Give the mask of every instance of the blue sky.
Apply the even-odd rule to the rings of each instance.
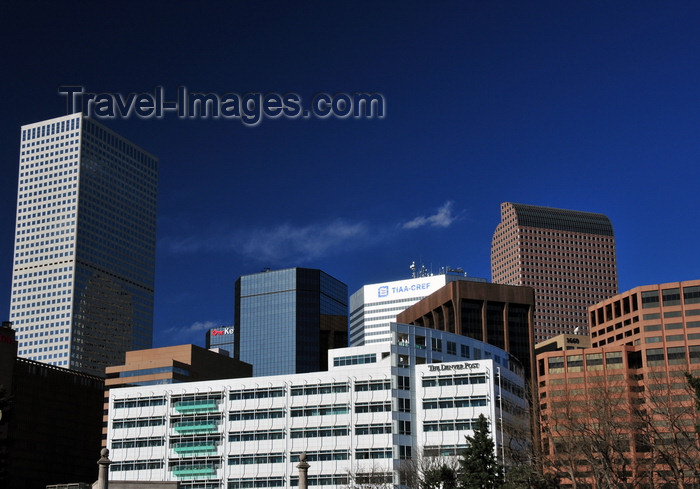
[[[266,119],[254,128],[232,119],[124,118],[101,122],[160,157],[154,346],[192,342],[203,345],[205,327],[233,323],[233,282],[242,274],[294,266],[320,268],[348,284],[351,292],[368,283],[408,278],[412,260],[435,270],[442,266],[463,267],[470,275],[490,278],[490,239],[500,217],[500,202],[508,201],[604,213],[611,218],[616,233],[621,291],[641,285],[699,278],[700,35],[698,2],[475,2],[100,2],[0,3],[0,38],[2,46],[0,136],[0,297],[6,297],[0,316],[8,318],[20,126],[65,114],[65,98],[57,94],[59,85],[79,85],[91,92],[148,92],[161,85],[171,95],[182,85],[193,91],[220,93],[299,93],[306,105],[317,92],[379,92],[387,100],[384,119]]]

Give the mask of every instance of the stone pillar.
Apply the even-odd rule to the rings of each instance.
[[[109,464],[110,466],[111,462],[108,457],[109,450],[103,447],[101,451],[101,456],[97,463],[99,467],[97,484],[96,485],[96,489],[108,489]]]
[[[305,452],[300,454],[300,461],[297,466],[299,473],[299,482],[298,489],[308,489],[308,469],[310,466],[306,461],[307,457]]]

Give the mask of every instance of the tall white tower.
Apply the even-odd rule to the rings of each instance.
[[[80,113],[22,126],[10,317],[17,334],[19,356],[96,375],[104,375],[104,366],[123,363],[125,350],[151,348],[155,263],[157,176],[157,158]]]

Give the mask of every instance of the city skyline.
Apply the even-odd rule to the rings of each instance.
[[[471,276],[490,279],[490,243],[503,201],[606,214],[613,224],[616,240],[620,292],[642,285],[697,279],[700,262],[695,246],[700,233],[693,217],[697,208],[698,98],[700,34],[694,26],[700,7],[693,2],[639,2],[628,8],[546,3],[537,5],[457,3],[426,7],[418,3],[341,5],[268,3],[267,8],[217,5],[216,13],[155,2],[148,5],[126,3],[124,8],[85,9],[78,3],[83,21],[73,33],[74,9],[48,4],[36,9],[21,4],[1,6],[6,60],[0,98],[4,109],[0,122],[2,200],[0,206],[0,296],[5,298],[2,315],[9,320],[12,254],[21,125],[65,115],[66,99],[57,89],[70,84],[97,93],[146,93],[161,85],[171,100],[180,86],[205,93],[299,93],[307,104],[316,93],[381,92],[387,104],[384,119],[265,119],[253,128],[235,120],[192,118],[119,118],[97,121],[157,156],[160,161],[155,294],[154,347],[191,342],[202,345],[208,328],[233,324],[234,281],[242,275],[297,266],[321,269],[347,284],[350,294],[366,284],[408,279],[412,261],[436,271],[443,266],[461,267]]]

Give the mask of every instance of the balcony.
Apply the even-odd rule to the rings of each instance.
[[[192,456],[207,455],[216,452],[217,448],[213,442],[195,442],[193,443],[179,443],[174,446],[173,449],[176,454],[183,456]]]
[[[216,412],[218,409],[216,400],[206,399],[201,400],[189,401],[182,401],[175,403],[175,410],[179,413],[187,414],[196,413]]]
[[[218,427],[216,420],[209,420],[205,421],[185,421],[176,423],[173,427],[176,433],[181,434],[195,434],[216,432]]]
[[[212,465],[205,466],[200,466],[184,467],[174,468],[172,472],[175,477],[182,478],[194,478],[211,477],[216,475],[216,468]]]

